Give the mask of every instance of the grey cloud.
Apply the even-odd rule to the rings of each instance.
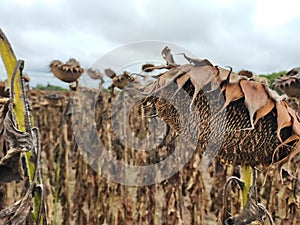
[[[111,1],[93,0],[89,1],[75,0],[71,1],[63,0],[55,4],[47,4],[37,0],[32,6],[18,4],[5,0],[0,2],[0,26],[8,36],[18,57],[25,58],[27,67],[31,70],[47,70],[48,63],[54,59],[66,60],[71,57],[77,58],[83,66],[88,66],[106,53],[120,46],[137,41],[148,40],[159,40],[173,43],[190,51],[201,58],[207,58],[216,64],[223,66],[230,65],[236,70],[249,69],[259,73],[266,73],[281,70],[286,70],[300,65],[299,58],[300,47],[298,38],[300,21],[298,16],[284,26],[273,29],[264,29],[257,27],[253,20],[256,8],[254,2],[250,0],[244,1],[230,1],[222,4],[215,0],[207,1],[173,1],[169,0],[163,1],[146,0],[142,1],[131,1],[115,0]],[[144,51],[149,51],[145,46]]]

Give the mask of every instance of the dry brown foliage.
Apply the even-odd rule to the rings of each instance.
[[[143,104],[135,104],[130,115],[130,127],[137,137],[143,138],[150,132],[148,126],[150,118],[155,112],[154,108],[144,106],[153,102],[158,113],[172,128],[160,146],[155,147],[152,151],[141,152],[126,147],[118,139],[112,128],[111,120],[112,102],[118,97],[100,90],[80,88],[81,98],[73,92],[28,91],[28,96],[31,101],[31,113],[34,119],[34,126],[40,127],[42,144],[42,157],[41,161],[43,180],[46,187],[47,196],[48,220],[53,224],[74,224],[78,225],[93,224],[125,225],[138,224],[208,224],[217,224],[217,218],[223,206],[223,188],[228,176],[239,175],[237,169],[220,163],[257,166],[262,170],[258,174],[257,186],[258,190],[258,199],[271,214],[276,224],[290,224],[295,225],[300,223],[299,197],[300,193],[300,171],[296,145],[299,139],[299,118],[278,95],[264,85],[224,69],[205,64],[200,67],[190,64],[169,67],[168,71],[159,77],[152,92],[148,94]],[[94,170],[90,165],[96,165],[99,169],[111,167],[110,162],[101,161],[102,151],[110,151],[116,158],[132,165],[145,165],[158,162],[171,155],[175,148],[181,145],[176,133],[184,134],[188,138],[195,139],[191,130],[199,131],[197,149],[187,164],[170,178],[162,182],[146,186],[127,186],[114,183]],[[21,194],[24,189],[24,181],[0,185],[0,203],[1,209],[11,205]],[[201,160],[209,137],[218,144],[222,139],[221,150],[217,152],[217,160],[212,161],[207,171],[200,171]],[[239,190],[235,184],[228,189],[228,203],[232,215],[241,212]],[[80,132],[85,140],[93,142],[93,138],[99,138],[106,148],[99,150],[96,146],[92,146],[89,152],[83,151],[77,143],[73,133]],[[226,139],[221,138],[218,128],[209,128],[208,122],[225,115],[227,119],[225,123],[219,123],[224,127]],[[184,107],[187,117],[182,121],[178,120],[178,111],[166,100],[178,102]],[[90,131],[77,124],[78,120],[87,124],[94,123],[98,137],[89,135]],[[277,170],[269,170],[269,173],[264,173],[261,164],[269,165],[276,162],[283,172],[282,177]],[[188,117],[190,109],[196,109],[201,124],[194,123],[194,118]],[[95,114],[91,116],[83,113],[85,109],[95,108]],[[119,168],[110,168],[122,177],[127,175]],[[158,172],[162,170],[172,170],[177,165],[166,165],[166,168],[158,168]],[[5,104],[1,104],[1,120],[6,114]],[[182,87],[190,98],[187,102],[180,91]],[[213,111],[209,110],[208,99],[215,102]],[[0,139],[2,157],[5,152],[3,139]],[[253,208],[249,202],[249,211],[260,213],[258,208]],[[142,180],[151,179],[155,174],[150,174],[146,177],[138,177]],[[225,114],[211,114],[220,110],[225,110]],[[289,168],[284,168],[284,162],[288,162]],[[185,157],[184,150],[180,157]],[[222,95],[224,100],[218,101]],[[72,103],[75,110],[70,109]],[[185,146],[186,149],[194,146]],[[125,127],[119,127],[125,131]],[[233,217],[237,220],[241,217]]]

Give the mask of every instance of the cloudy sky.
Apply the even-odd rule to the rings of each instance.
[[[269,73],[282,70],[287,70],[300,65],[300,4],[298,0],[273,1],[269,0],[165,0],[112,0],[108,1],[100,0],[0,0],[0,26],[9,39],[18,58],[24,59],[29,76],[31,72],[48,71],[49,62],[54,59],[65,61],[71,57],[75,58],[80,61],[82,67],[87,68],[104,55],[120,47],[131,43],[149,40],[161,41],[177,45],[191,52],[199,58],[207,58],[214,64],[222,66],[232,66],[236,72],[241,69],[248,69],[258,73]],[[146,47],[142,51],[150,51]],[[160,52],[156,52],[159,57]]]

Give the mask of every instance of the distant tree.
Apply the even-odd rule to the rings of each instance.
[[[63,87],[48,84],[47,86],[41,84],[37,84],[37,86],[32,88],[34,90],[41,90],[56,91],[65,91],[69,89],[61,88]]]
[[[261,74],[258,76],[263,77],[264,77],[270,80],[270,87],[273,89],[275,89],[273,84],[276,78],[283,75],[287,73],[286,71],[278,71],[280,72],[275,72],[268,74]],[[276,89],[276,91],[277,91],[281,93],[280,91]]]

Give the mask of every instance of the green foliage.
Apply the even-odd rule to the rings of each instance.
[[[34,90],[41,90],[56,91],[64,91],[69,90],[64,88],[63,88],[59,86],[51,85],[49,84],[46,86],[39,84],[37,86],[32,88]]]
[[[263,77],[264,77],[270,80],[270,84],[271,84],[270,86],[273,90],[274,88],[273,84],[276,78],[287,73],[287,71],[280,71],[278,72],[274,72],[270,74],[262,74],[258,76]]]

